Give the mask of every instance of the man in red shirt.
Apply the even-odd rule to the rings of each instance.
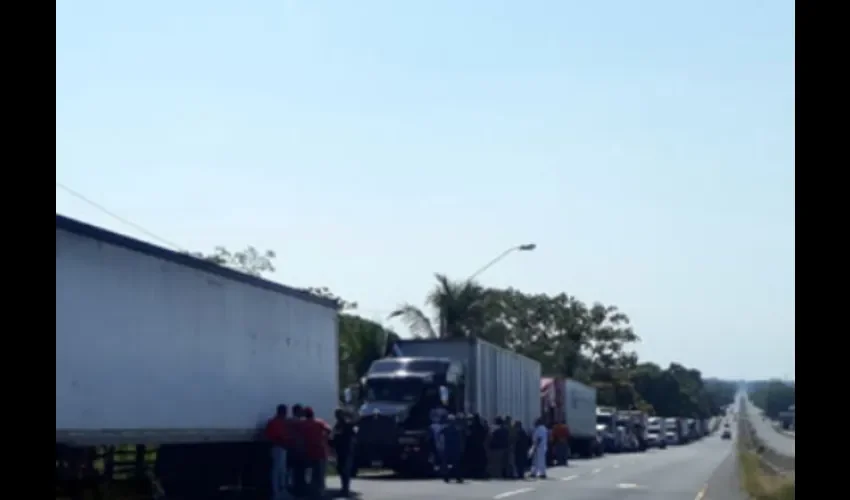
[[[290,446],[290,438],[291,434],[288,432],[287,411],[287,406],[282,404],[278,405],[275,417],[269,420],[266,426],[265,432],[265,436],[272,444],[271,452],[272,464],[271,477],[272,485],[272,496],[273,500],[285,500],[288,498],[287,483],[287,451]]]
[[[304,439],[304,452],[307,465],[311,470],[311,488],[313,496],[320,497],[324,494],[324,489],[327,459],[328,457],[328,443],[331,429],[325,422],[320,419],[316,419],[312,408],[308,407],[304,409],[304,420],[301,425],[300,431]]]

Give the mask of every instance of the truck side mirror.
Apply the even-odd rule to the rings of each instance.
[[[442,384],[439,388],[439,392],[440,400],[441,401],[443,405],[448,405],[449,401],[449,391],[447,387],[443,385]]]
[[[347,387],[346,387],[343,392],[344,402],[347,404],[351,404],[352,400],[352,393],[351,388]]]

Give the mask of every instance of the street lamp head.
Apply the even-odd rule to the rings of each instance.
[[[536,249],[536,244],[532,243],[527,244],[519,245],[518,250],[523,251],[532,251]]]

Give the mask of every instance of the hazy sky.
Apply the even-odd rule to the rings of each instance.
[[[346,299],[359,301],[364,317],[381,318],[403,300],[421,305],[437,271],[462,279],[510,245],[535,241],[538,250],[509,257],[482,275],[483,284],[552,293],[566,291],[585,300],[615,304],[629,314],[643,341],[637,348],[642,358],[664,364],[676,360],[714,376],[751,378],[794,375],[794,168],[794,2],[785,0],[713,1],[340,1],[263,0],[57,1],[56,180],[177,246],[194,250],[251,245],[278,251],[276,281],[298,286],[325,285]],[[148,240],[153,238],[56,188],[57,212]]]

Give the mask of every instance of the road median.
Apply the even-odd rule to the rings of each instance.
[[[738,448],[741,484],[745,491],[754,500],[793,500],[795,496],[795,457],[788,457],[779,454],[767,447],[754,431],[744,412],[739,412],[737,444]]]

